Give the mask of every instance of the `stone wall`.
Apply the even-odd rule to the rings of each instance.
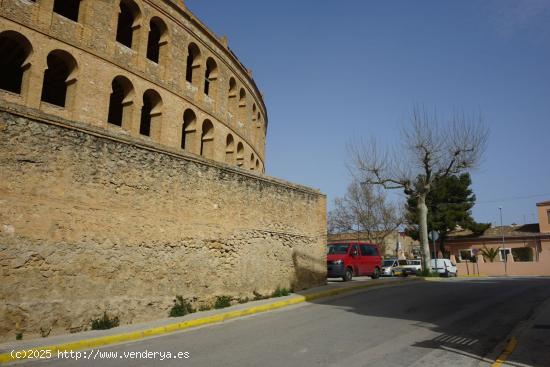
[[[27,338],[37,335],[81,330],[89,327],[90,319],[100,317],[104,311],[120,317],[122,324],[166,317],[176,294],[192,300],[196,307],[213,301],[216,296],[227,295],[235,299],[253,296],[253,292],[268,294],[278,286],[299,289],[321,284],[325,282],[326,197],[315,190],[299,186],[151,143],[145,143],[126,135],[49,116],[37,110],[22,112],[3,103],[0,110],[0,263],[2,278],[0,285],[0,337],[5,340],[14,338],[19,331]]]

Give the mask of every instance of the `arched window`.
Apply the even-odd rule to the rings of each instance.
[[[239,111],[239,118],[241,122],[246,124],[247,119],[246,106],[246,93],[244,89],[245,88],[241,88],[239,92],[239,105],[238,103]]]
[[[181,144],[181,148],[188,151],[193,152],[195,151],[193,146],[194,142],[194,138],[196,131],[196,115],[190,108],[184,111],[182,129]]]
[[[257,108],[255,102],[252,107],[252,120],[253,122],[256,121],[256,114]]]
[[[217,86],[217,78],[218,74],[216,62],[212,58],[208,58],[206,64],[205,76],[204,93],[214,99],[216,98]]]
[[[132,119],[131,117],[133,108],[134,89],[132,84],[125,76],[116,76],[112,82],[112,91],[110,98],[108,116],[108,123],[119,126],[123,126],[128,129],[130,128]]]
[[[243,166],[244,160],[244,147],[242,143],[240,141],[237,146],[237,155],[236,159],[237,163],[237,166]]]
[[[150,29],[148,37],[147,54],[147,58],[153,62],[158,63],[165,58],[165,54],[167,49],[167,43],[168,33],[167,28],[165,24],[161,19],[157,17],[153,17],[150,22]]]
[[[160,119],[162,111],[162,100],[160,96],[156,91],[149,89],[143,94],[143,105],[141,110],[140,127],[140,135],[149,136],[157,140],[160,136]]]
[[[234,139],[232,135],[228,133],[226,140],[225,162],[229,164],[233,164],[234,162]]]
[[[80,0],[54,0],[53,12],[58,14],[73,21],[78,22],[79,14]]]
[[[258,159],[256,159],[255,167],[256,171],[258,171],[259,173],[260,169],[260,164]]]
[[[197,85],[199,80],[198,70],[196,71],[194,70],[200,68],[200,51],[197,45],[192,42],[188,47],[188,54],[186,64],[186,80],[190,83]]]
[[[254,170],[255,168],[255,157],[253,153],[252,153],[250,157],[250,170]]]
[[[32,46],[26,37],[14,31],[5,31],[0,34],[0,66],[0,89],[19,94],[24,94],[26,88],[30,67],[29,58],[32,52]]]
[[[214,148],[214,126],[210,120],[204,120],[202,127],[201,140],[200,155],[205,157],[211,159],[213,158]]]
[[[77,64],[75,60],[68,52],[60,50],[54,50],[47,55],[47,68],[44,74],[42,90],[41,100],[48,103],[62,107],[72,107],[76,84],[76,76]]]
[[[134,35],[139,27],[138,21],[140,16],[140,11],[138,6],[131,0],[120,0],[120,10],[118,18],[116,38],[117,42],[118,42],[130,48],[135,44],[137,44],[134,39]]]
[[[236,107],[237,96],[237,92],[236,94],[237,88],[235,79],[232,76],[229,81],[228,98],[228,104],[227,109],[231,114],[235,114],[236,110],[235,105]]]

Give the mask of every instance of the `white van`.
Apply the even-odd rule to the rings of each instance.
[[[432,259],[430,265],[431,271],[439,273],[441,275],[449,277],[452,276],[457,276],[457,269],[456,264],[452,263],[449,259]]]

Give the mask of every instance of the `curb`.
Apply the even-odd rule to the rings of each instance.
[[[515,337],[511,337],[502,353],[499,356],[496,360],[491,366],[492,367],[498,367],[502,366],[502,365],[512,353],[515,349],[518,343],[516,338]]]
[[[424,280],[421,278],[394,281],[382,283],[377,282],[317,292],[305,295],[297,295],[286,300],[269,303],[240,310],[232,311],[206,317],[171,324],[164,326],[137,331],[94,338],[40,347],[34,347],[21,350],[13,350],[12,352],[0,354],[0,364],[4,364],[16,361],[31,359],[41,359],[37,356],[53,356],[59,351],[71,351],[101,347],[124,342],[133,341],[153,336],[157,336],[209,324],[213,324],[236,318],[283,308],[305,302],[350,292],[361,289],[385,285],[395,285],[417,280]]]

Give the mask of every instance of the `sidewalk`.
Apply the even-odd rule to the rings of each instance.
[[[538,306],[532,317],[519,325],[512,333],[506,349],[499,358],[493,365],[493,367],[504,366],[516,367],[525,366],[533,367],[550,366],[550,299],[548,299]]]
[[[414,277],[410,278],[392,278],[372,280],[366,277],[356,277],[352,282],[329,281],[327,285],[298,292],[285,297],[265,299],[232,306],[227,308],[194,313],[182,317],[161,319],[153,321],[122,326],[107,330],[98,330],[27,340],[7,342],[0,345],[0,364],[12,362],[19,359],[28,353],[21,353],[16,357],[13,351],[24,351],[29,352],[29,349],[43,351],[50,351],[53,355],[59,350],[79,350],[138,340],[215,323],[299,304],[321,298],[356,292],[366,288],[386,285],[390,286],[423,279]]]

